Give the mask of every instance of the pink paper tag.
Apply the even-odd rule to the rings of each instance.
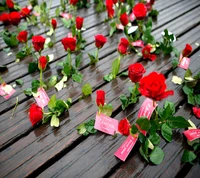
[[[186,136],[189,141],[192,141],[196,139],[200,138],[200,129],[191,129],[183,132],[185,136]]]
[[[131,13],[129,17],[129,18],[132,23],[135,19],[135,17],[134,13]]]
[[[117,29],[122,30],[124,30],[124,26],[121,24],[116,24]]]
[[[5,84],[1,84],[0,87],[0,95],[4,97],[6,100],[10,98],[16,91],[13,89],[11,85],[8,85],[4,83]]]
[[[140,47],[144,48],[144,44],[142,40],[138,40],[136,41],[131,43],[131,45],[136,47]]]
[[[32,5],[30,3],[30,6],[29,4],[27,8],[30,10],[32,10]]]
[[[114,119],[111,118],[103,114],[100,114],[100,116],[97,112],[96,117],[95,124],[94,128],[98,130],[106,133],[112,135],[116,134],[115,133],[118,129],[118,120]]]
[[[68,13],[62,13],[61,16],[66,19],[68,20],[72,18],[72,15]]]
[[[179,67],[187,70],[189,66],[190,62],[190,58],[185,57],[181,60],[181,64],[180,62]]]
[[[129,135],[125,141],[123,143],[118,149],[115,153],[114,155],[123,161],[125,161],[131,151],[135,144],[138,138],[138,133],[137,135],[136,133],[134,138],[132,135]]]
[[[49,100],[50,100],[46,92],[43,88],[38,88],[38,91],[35,95],[34,93],[34,97],[39,107],[40,106],[42,108],[43,108],[48,105]]]
[[[147,98],[146,98],[142,105],[141,106],[141,107],[138,113],[138,118],[143,117],[147,117],[148,119],[149,121],[151,117],[151,116],[157,105],[157,103],[155,107],[153,105],[153,101],[151,99]],[[141,133],[146,136],[146,132],[145,130],[141,130],[138,125],[137,126]]]

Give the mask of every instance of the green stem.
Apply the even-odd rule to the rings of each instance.
[[[139,30],[143,35],[143,21],[141,20],[139,20],[137,21]]]
[[[16,103],[14,108],[13,109],[11,117],[13,117],[15,112],[18,105],[18,97],[16,97]]]
[[[42,89],[42,69],[40,69],[40,86]]]
[[[56,38],[55,31],[54,29],[53,39],[54,43],[56,42]]]
[[[69,51],[68,49],[68,56],[70,68],[71,71],[72,66],[71,53],[70,49]]]
[[[99,60],[98,56],[99,50],[99,48],[97,48],[96,51],[96,56],[95,57],[96,61],[94,62],[98,62]]]
[[[5,83],[0,75],[0,82],[1,84]]]

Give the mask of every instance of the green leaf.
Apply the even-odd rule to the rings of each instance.
[[[56,105],[55,109],[57,112],[57,116],[60,116],[63,112],[69,108],[69,106],[62,100],[56,100]]]
[[[32,89],[30,88],[28,88],[23,91],[25,95],[30,96],[32,96]]]
[[[10,47],[6,47],[8,48],[3,48],[3,51],[7,53],[10,52]]]
[[[149,18],[149,19],[146,24],[146,28],[151,27],[152,29],[152,18]]]
[[[157,133],[153,133],[155,134],[151,134],[149,137],[149,140],[155,145],[159,145],[160,143],[160,137]]]
[[[27,29],[28,25],[25,21],[24,23],[20,23],[18,27],[18,30],[21,31],[26,31]]]
[[[88,53],[88,55],[90,59],[90,64],[96,64],[94,63],[98,62],[96,58],[95,59],[95,54],[91,53],[93,54]]]
[[[35,72],[38,68],[38,64],[35,62],[30,62],[28,68],[28,72],[31,73]]]
[[[161,163],[163,161],[164,157],[164,153],[162,149],[159,147],[157,145],[151,153],[150,156],[150,161],[155,164],[157,165]]]
[[[108,116],[111,116],[113,109],[112,104],[107,104],[101,107],[100,108],[100,113],[102,113]]]
[[[174,115],[175,113],[175,104],[173,102],[165,101],[164,108],[165,109],[169,106],[170,107],[171,115]]]
[[[139,117],[141,118],[137,119],[136,123],[140,126],[140,129],[147,131],[148,131],[151,125],[150,126],[150,121],[145,117]]]
[[[192,77],[192,71],[189,69],[187,69],[185,73],[184,78],[188,77]]]
[[[23,83],[24,83],[22,79],[17,79],[19,80],[15,80],[15,83],[18,85],[23,85]]]
[[[92,88],[90,84],[89,83],[85,83],[87,84],[83,85],[82,90],[83,95],[86,96],[93,94],[92,93]]]
[[[184,85],[183,90],[185,94],[190,95],[188,94],[193,93],[193,88],[191,88],[186,85]]]
[[[186,120],[181,116],[176,116],[178,117],[172,117],[168,118],[167,122],[168,124],[171,128],[186,128],[190,126],[189,122]]]
[[[121,78],[121,76],[124,77],[128,77],[128,71],[124,72],[123,71],[120,75]]]
[[[16,37],[16,34],[14,33],[9,33],[8,31],[4,31],[0,33],[2,34],[1,35],[4,41],[9,47],[13,47],[18,45],[18,41]]]
[[[110,37],[113,35],[116,30],[116,22],[114,21],[115,22],[111,22],[110,25],[111,28],[109,34]]]
[[[113,80],[114,79],[112,74],[107,74],[109,75],[106,75],[102,78],[106,81],[109,82]]]
[[[48,103],[48,107],[52,112],[56,106],[56,95],[54,95],[56,94],[52,95]]]
[[[142,146],[140,146],[139,151],[142,157],[148,162],[149,162],[148,157],[149,156],[145,154],[143,150]]]
[[[200,94],[196,95],[195,96],[195,102],[198,104],[196,105],[200,105]]]
[[[181,162],[184,163],[188,162],[192,164],[192,160],[193,162],[195,160],[197,156],[191,151],[187,150],[184,150],[184,152],[181,159]]]
[[[77,69],[80,65],[82,57],[83,54],[81,53],[77,55],[75,61],[75,65]]]
[[[136,125],[132,125],[131,130],[131,134],[136,134],[138,131],[138,127],[137,129]]]
[[[76,128],[79,134],[81,135],[85,133],[87,131],[85,127],[85,123],[80,124],[77,128]]]
[[[21,59],[25,58],[27,55],[28,54],[24,51],[20,51],[16,54],[16,58]]]
[[[50,125],[53,127],[59,127],[59,120],[56,115],[53,115],[51,119]]]
[[[138,138],[141,144],[145,144],[146,138],[142,133],[139,133],[139,134]]]
[[[64,87],[64,82],[66,82],[68,78],[67,76],[63,76],[63,77],[55,86],[55,88],[59,91],[63,89]]]
[[[164,123],[161,128],[161,133],[164,138],[169,142],[173,141],[172,140],[172,129],[167,125],[169,124]]]
[[[120,95],[120,100],[122,104],[122,109],[125,110],[125,108],[128,106],[129,102],[129,98],[128,100],[127,96],[123,95]]]
[[[48,88],[50,88],[56,85],[56,84],[58,80],[58,76],[56,75],[54,75],[50,77],[47,84],[48,86]]]
[[[120,58],[117,58],[113,61],[112,66],[112,72],[111,72],[113,76],[114,80],[115,79],[119,71],[120,67]]]
[[[32,92],[37,93],[37,91],[40,86],[40,82],[39,81],[34,79],[33,81],[32,79]]]
[[[188,93],[188,103],[194,105],[195,105],[195,98],[191,92],[189,95]]]
[[[92,119],[90,120],[85,123],[85,127],[87,131],[88,132],[92,134],[94,134],[98,131],[94,128],[95,122],[95,121],[96,120]]]
[[[83,75],[80,73],[76,73],[72,75],[73,82],[74,81],[79,83],[82,82]]]
[[[72,20],[71,22],[71,19],[68,20],[64,18],[61,18],[61,19],[63,23],[66,28],[70,28],[71,24]]]
[[[56,17],[59,17],[60,15],[60,8],[58,6],[55,11]]]

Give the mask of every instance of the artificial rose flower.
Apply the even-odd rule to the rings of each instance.
[[[76,18],[76,27],[78,30],[82,30],[81,29],[83,25],[84,18],[83,18],[79,16],[77,17]]]
[[[130,130],[131,126],[128,120],[126,119],[128,118],[123,118],[125,119],[120,120],[118,127],[118,131],[123,135],[128,136],[130,134]]]
[[[100,49],[101,48],[102,48],[107,41],[106,37],[102,36],[104,35],[99,34],[95,36],[95,43],[96,47]]]
[[[40,58],[38,60],[38,68],[41,70],[45,70],[45,69],[47,65],[48,61],[46,57],[47,56],[40,56]]]
[[[118,52],[123,55],[125,55],[127,53],[127,49],[129,45],[129,41],[125,38],[122,38],[121,37],[120,42],[118,46]]]
[[[112,0],[115,5],[118,1],[119,0]]]
[[[102,90],[97,90],[96,93],[96,102],[97,106],[104,106],[105,100],[105,92]]]
[[[22,8],[20,12],[22,17],[27,17],[30,13],[31,12],[29,8],[27,7],[23,7],[25,8]]]
[[[120,22],[121,22],[123,26],[125,26],[129,23],[128,19],[128,15],[126,13],[122,13],[124,14],[121,14],[120,18]]]
[[[192,46],[190,44],[186,44],[186,45],[183,51],[182,50],[182,55],[183,57],[187,57],[192,51]]]
[[[74,51],[76,47],[76,39],[75,39],[72,37],[66,37],[67,38],[63,38],[61,41],[63,45],[65,50],[67,51],[69,48],[70,51]]]
[[[153,54],[150,53],[152,49],[152,46],[150,45],[145,46],[142,50],[142,54],[144,59],[150,59],[152,61],[156,60],[156,56],[157,55]]]
[[[131,65],[130,65],[128,69],[128,75],[132,82],[134,83],[139,82],[143,75],[146,71],[142,64],[138,63],[136,63]]]
[[[43,112],[41,107],[40,107],[36,104],[35,103],[31,105],[29,111],[29,117],[31,124],[32,122],[32,126],[33,126],[41,120],[42,120],[43,116]]]
[[[192,109],[195,116],[200,119],[200,108],[194,107]]]
[[[3,12],[0,16],[0,21],[4,23],[6,25],[8,25],[10,23],[9,14],[8,14],[4,12],[4,14]]]
[[[108,15],[109,18],[113,18],[114,15],[113,2],[112,0],[106,0],[106,8]]]
[[[19,33],[17,37],[18,41],[22,43],[28,42],[27,41],[27,35],[28,35],[27,31],[23,31],[19,32]]]
[[[32,39],[33,46],[36,51],[39,52],[43,50],[44,48],[44,44],[46,39],[44,37],[40,36],[33,36]]]
[[[174,94],[174,91],[172,90],[165,91],[168,89],[166,89],[167,87],[165,83],[165,78],[163,74],[160,74],[156,72],[152,72],[147,76],[143,77],[140,81],[139,88],[140,93],[145,96],[149,98],[150,98],[155,101],[159,101],[169,96]]]
[[[54,30],[56,29],[57,25],[57,23],[56,19],[52,18],[51,20],[51,24]]]
[[[140,3],[136,4],[132,10],[137,20],[141,20],[145,18],[146,16],[147,11],[146,7],[143,3]]]
[[[6,4],[9,9],[13,9],[14,7],[14,2],[11,0],[6,0]]]
[[[9,17],[11,24],[16,26],[20,23],[21,17],[20,13],[15,11],[16,12],[11,12],[9,15]]]
[[[78,2],[78,0],[70,0],[70,4],[75,6]]]

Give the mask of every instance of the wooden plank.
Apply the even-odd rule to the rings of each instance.
[[[186,178],[198,178],[200,174],[200,165],[199,164],[195,164],[190,171],[185,177]]]

